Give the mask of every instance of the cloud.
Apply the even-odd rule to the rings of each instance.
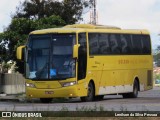
[[[108,25],[112,25],[120,27],[126,29],[148,29],[151,33],[153,44],[153,46],[156,46],[158,43],[160,46],[160,39],[158,35],[160,32],[160,0],[97,0],[98,14],[98,23],[101,24]],[[3,27],[8,25],[10,23],[11,19],[11,13],[14,13],[16,9],[16,6],[18,6],[20,1],[25,1],[23,0],[1,0],[0,9],[0,32],[4,31],[3,30]],[[90,21],[90,13],[88,13],[84,15],[84,22],[87,23]]]
[[[126,29],[148,29],[150,32],[153,40],[153,46],[156,46],[158,43],[160,46],[159,36],[158,38],[158,33],[160,33],[160,0],[97,0],[98,16],[98,24],[108,25],[112,25],[120,27]],[[89,19],[90,18],[85,16],[85,19],[88,19],[87,22],[89,22]]]
[[[16,6],[18,6],[20,1],[25,1],[23,0],[1,0],[0,3],[1,1],[0,6],[0,32],[2,32],[4,27],[6,27],[11,21],[11,14],[13,14],[15,12],[16,8]]]
[[[159,20],[160,18],[157,18],[158,13],[160,16],[160,13],[157,12],[152,10],[153,9],[155,4],[157,0],[106,0],[99,0],[99,7],[98,11],[100,11],[99,14],[99,23],[103,23],[107,24],[108,23],[115,24],[119,25],[123,27],[141,27],[145,26],[144,27],[148,26],[154,22]]]

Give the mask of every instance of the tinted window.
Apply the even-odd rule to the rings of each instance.
[[[133,54],[142,54],[142,46],[141,39],[141,35],[132,35],[132,39],[133,49]]]
[[[89,34],[89,49],[90,47],[89,51],[90,55],[94,55],[99,54],[99,45],[98,38],[98,34],[92,33],[94,34]]]
[[[111,50],[109,42],[109,35],[107,34],[99,34],[99,54],[111,54]]]
[[[125,55],[133,54],[137,55],[142,54],[140,55],[147,54],[151,54],[151,48],[150,37],[147,35],[125,34],[120,34],[102,33],[90,33],[89,36],[89,45],[90,55],[111,55],[109,54],[116,55],[122,54]]]
[[[90,55],[100,55],[104,54],[102,55],[116,54],[120,54],[121,52],[121,46],[120,35],[118,34],[101,33],[90,33],[89,36],[89,47]]]
[[[132,46],[131,39],[131,35],[123,34],[121,34],[120,37],[121,38],[121,42],[122,54],[131,54],[132,52]]]
[[[111,49],[112,54],[120,54],[121,52],[121,46],[120,35],[116,34],[110,34],[110,39],[109,37],[110,41]]]
[[[151,54],[151,49],[150,36],[148,35],[142,35],[142,50],[143,54]]]

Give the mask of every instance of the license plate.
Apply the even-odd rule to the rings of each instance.
[[[51,91],[45,91],[45,94],[53,94],[55,92]]]

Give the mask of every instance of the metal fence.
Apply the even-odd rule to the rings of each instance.
[[[25,91],[25,78],[20,74],[15,74],[17,73],[12,74],[4,73],[5,74],[0,73],[0,94],[17,94],[24,93]]]

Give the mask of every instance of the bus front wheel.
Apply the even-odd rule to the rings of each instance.
[[[86,97],[81,97],[81,101],[83,102],[87,102],[95,100],[94,99],[94,88],[93,83],[90,82],[88,86],[88,90],[87,95]]]

